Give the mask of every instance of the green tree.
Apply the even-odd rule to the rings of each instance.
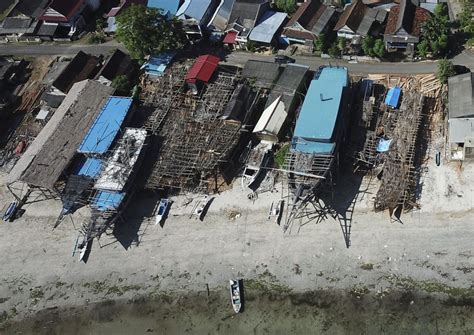
[[[456,73],[453,63],[445,58],[438,61],[438,65],[437,78],[443,83],[447,83],[448,78],[455,75]]]
[[[337,58],[335,57],[340,57],[341,50],[339,49],[337,41],[334,41],[328,50],[328,54],[332,57]]]
[[[436,6],[434,14],[422,25],[422,35],[421,42],[425,41],[422,48],[427,54],[430,50],[434,56],[441,56],[446,54],[448,50],[448,40],[451,35],[451,26],[447,12],[447,7],[445,3],[441,3]],[[427,47],[429,47],[427,51]]]
[[[376,56],[375,55],[374,50],[375,41],[373,37],[371,36],[366,36],[362,41],[362,49],[365,55],[372,57]]]
[[[154,53],[158,53],[170,49],[176,49],[182,47],[185,42],[185,35],[180,21],[176,20],[169,20],[161,14],[159,10],[155,8],[148,8],[142,5],[138,5],[132,4],[117,17],[117,27],[116,36],[119,41],[123,43],[130,53],[133,58],[141,60],[147,55]]]
[[[386,52],[385,45],[382,39],[377,39],[374,44],[373,51],[373,52],[377,57],[382,58],[384,57]]]
[[[314,42],[314,46],[316,50],[325,53],[327,52],[327,38],[325,34],[319,34],[317,38]]]
[[[343,54],[344,52],[345,48],[346,50],[347,42],[346,38],[342,37],[338,37],[337,41],[337,45],[340,50],[341,50]]]
[[[428,54],[430,51],[430,46],[428,41],[426,40],[422,40],[417,46],[418,55],[423,58],[426,58]]]
[[[131,85],[130,81],[128,80],[127,76],[123,75],[120,75],[116,77],[112,80],[111,86],[116,89],[115,90],[115,94],[121,96],[128,96],[130,95]]]
[[[296,0],[276,0],[275,3],[276,8],[281,11],[291,14],[295,12],[297,7],[296,2]]]

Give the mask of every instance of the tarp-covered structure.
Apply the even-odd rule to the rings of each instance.
[[[131,107],[133,99],[128,97],[116,97],[114,96],[109,98],[105,105],[102,108],[99,115],[97,116],[81,144],[78,150],[79,153],[90,154],[102,154],[107,151],[116,137]]]
[[[164,73],[167,67],[172,61],[177,52],[174,51],[169,51],[158,54],[150,56],[147,62],[142,65],[141,69],[144,70],[146,74],[151,75],[162,76]]]
[[[401,93],[401,91],[400,87],[397,87],[397,86],[390,89],[389,90],[386,96],[385,103],[387,105],[393,108],[397,108],[398,107]]]
[[[109,97],[115,89],[90,80],[86,80],[74,84],[62,103],[34,141],[27,149],[8,176],[8,181],[13,182],[19,180],[34,186],[42,187],[48,189],[54,189],[54,185],[58,180],[74,156],[78,147],[101,109],[106,103]]]
[[[94,186],[97,189],[111,191],[123,191],[128,180],[138,160],[143,148],[147,134],[146,129],[126,128],[120,142],[116,147],[111,156],[108,160],[104,162],[104,167]]]

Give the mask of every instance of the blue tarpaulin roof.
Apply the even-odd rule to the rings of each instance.
[[[155,75],[162,76],[167,67],[171,62],[173,58],[177,53],[173,51],[169,51],[165,52],[155,55],[151,56],[147,62],[142,65],[141,69],[144,69],[147,74],[151,75]]]
[[[78,175],[88,176],[92,178],[96,178],[98,175],[100,171],[102,165],[102,161],[101,159],[93,158],[87,158],[87,159],[81,167],[78,173]]]
[[[110,97],[109,99],[95,120],[85,137],[78,150],[81,153],[88,153],[103,154],[108,150],[120,129],[124,120],[127,115],[132,103],[132,98],[126,97]]]
[[[341,100],[344,87],[348,86],[348,74],[346,68],[338,67],[324,67],[321,70],[317,79],[312,80],[299,115],[297,121],[292,142],[292,149],[302,152],[311,153],[331,153],[336,145],[333,142],[333,135],[340,109]]]
[[[391,107],[396,108],[398,107],[399,100],[401,92],[401,89],[398,87],[392,87],[388,92],[385,100],[385,104]]]
[[[162,14],[165,15],[171,16],[175,15],[178,9],[179,4],[179,0],[148,0],[147,6],[151,8],[157,8],[162,10]]]
[[[92,206],[100,211],[113,210],[117,210],[125,197],[126,193],[116,192],[102,191],[98,191],[95,195],[92,202]]]

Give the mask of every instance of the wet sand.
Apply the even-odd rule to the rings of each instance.
[[[173,295],[151,299],[143,297],[125,301],[108,301],[83,307],[43,310],[34,316],[16,324],[12,324],[4,330],[5,334],[31,333],[38,334],[185,334],[384,334],[469,334],[474,331],[474,300],[451,300],[407,291],[393,292],[383,297],[364,292],[324,291],[316,291],[297,294],[285,294],[246,290],[245,309],[241,314],[233,315],[226,290],[224,289],[214,292],[202,292],[186,296]]]

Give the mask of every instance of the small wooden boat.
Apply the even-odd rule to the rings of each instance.
[[[80,251],[79,256],[79,261],[83,261],[87,250],[87,243],[84,243],[84,242],[78,247],[79,253]]]
[[[229,280],[230,284],[231,303],[235,313],[239,313],[241,309],[242,305],[240,287],[240,280],[231,280],[233,279]]]
[[[170,205],[170,200],[166,198],[167,199],[161,199],[160,201],[156,215],[156,220],[155,224],[162,224],[167,212]]]
[[[10,203],[3,216],[3,221],[13,221],[16,210],[18,206],[18,202],[16,201]]]
[[[272,203],[269,213],[268,218],[269,219],[274,218],[276,223],[279,224],[280,224],[281,219],[283,211],[284,204],[284,200],[280,200],[276,203],[278,204]]]
[[[194,212],[193,214],[197,216],[199,219],[199,220],[203,221],[204,217],[206,214],[209,207],[211,203],[214,199],[214,197],[208,197],[207,195],[202,199],[204,200],[199,201],[194,210]]]
[[[271,144],[261,142],[253,148],[251,148],[251,143],[250,141],[248,148],[250,148],[248,153],[247,162],[244,169],[242,176],[242,187],[245,188],[247,187],[254,190],[258,187],[261,180],[262,175],[269,164],[271,160],[272,156],[272,151],[273,145]]]

